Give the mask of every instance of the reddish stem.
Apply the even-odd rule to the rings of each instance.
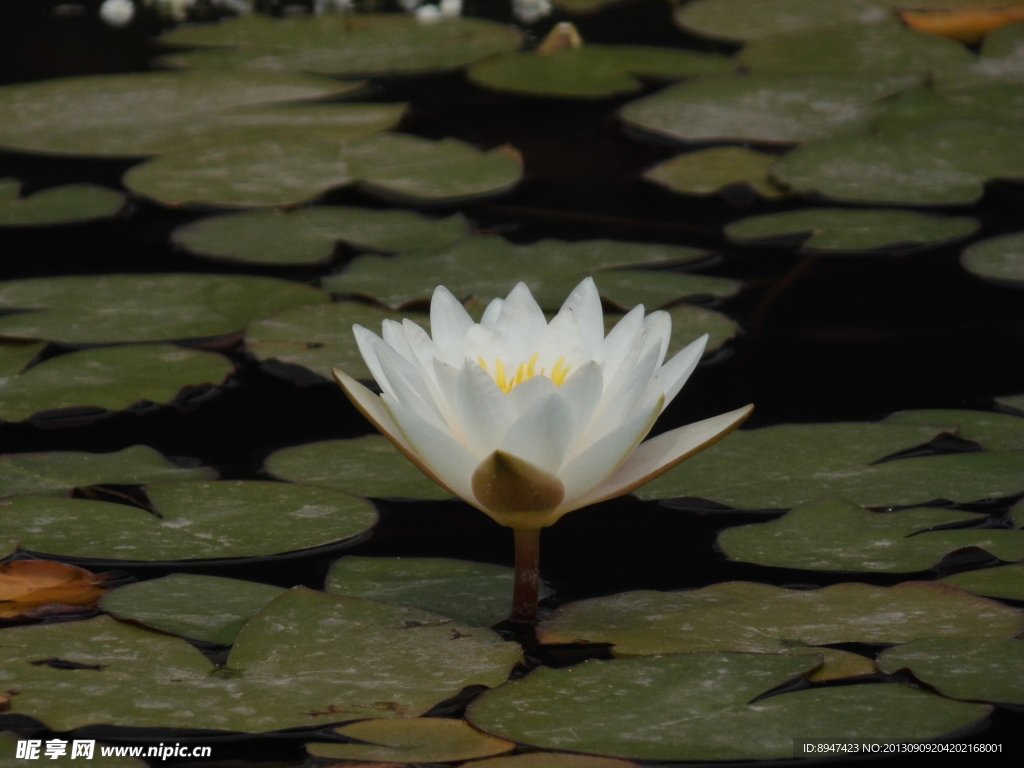
[[[513,602],[511,621],[530,624],[535,624],[539,594],[540,529],[514,529],[515,545],[515,576]]]

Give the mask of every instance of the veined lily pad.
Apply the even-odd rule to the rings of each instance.
[[[709,37],[734,41],[755,40],[779,34],[817,30],[838,25],[859,25],[891,22],[892,18],[884,3],[874,3],[867,0],[846,0],[836,3],[813,0],[694,0],[679,8],[675,14],[675,23],[687,31]]]
[[[1024,287],[1024,233],[1015,233],[986,239],[965,249],[960,258],[961,265],[969,272],[983,279],[1013,287]]]
[[[104,595],[99,607],[120,619],[133,621],[158,630],[186,638],[224,645],[232,645],[245,624],[265,605],[285,591],[283,588],[247,581],[218,577],[187,574],[172,574],[162,578],[126,585]]]
[[[162,480],[187,481],[212,479],[217,473],[207,466],[185,469],[176,466],[155,450],[145,445],[135,445],[116,452],[106,453],[95,453],[64,451],[0,455],[0,496],[27,495],[68,495],[75,488],[113,484],[144,484]]]
[[[0,662],[0,674],[7,684],[20,687],[24,694],[12,698],[11,712],[35,717],[54,730],[64,731],[90,724],[114,724],[124,726],[198,728],[256,732],[319,725],[367,717],[416,717],[468,685],[497,685],[503,681],[519,657],[518,647],[485,630],[453,626],[434,614],[372,601],[332,596],[297,587],[271,601],[243,628],[228,659],[226,670],[219,671],[197,650],[182,639],[125,624],[107,617],[84,621],[4,629],[5,658]],[[53,658],[88,666],[72,670],[44,662]]]
[[[334,206],[302,209],[294,212],[263,210],[202,219],[176,229],[170,237],[174,243],[197,255],[224,260],[277,265],[300,265],[321,263],[330,259],[339,241],[359,249],[388,253],[411,250],[442,250],[469,234],[469,225],[460,214],[434,221],[414,212],[394,210],[379,210]]]
[[[879,658],[880,667],[889,674],[907,668],[920,680],[935,688],[940,693],[950,698],[1024,705],[1024,690],[1019,683],[1024,676],[1024,641],[965,638],[926,638],[886,650]]]
[[[164,344],[150,345],[128,345],[84,350],[57,356],[30,368],[16,376],[0,380],[0,419],[13,422],[22,421],[40,412],[66,408],[92,407],[113,411],[123,410],[141,401],[168,404],[186,387],[221,384],[234,370],[233,364],[223,355]]]
[[[778,160],[778,156],[739,147],[717,147],[683,154],[652,167],[644,173],[644,178],[678,193],[700,195],[711,195],[721,192],[724,188],[738,184],[747,184],[763,198],[772,199],[785,196],[787,192],[768,176],[768,168]]]
[[[364,532],[376,522],[376,514],[371,504],[351,495],[327,489],[259,481],[223,481],[217,482],[157,483],[145,489],[158,515],[139,508],[106,502],[25,496],[0,501],[0,515],[8,532],[21,538],[24,549],[69,557],[81,557],[140,561],[209,559],[268,556],[338,542]]]
[[[1024,449],[1024,419],[1013,415],[995,412],[949,409],[923,409],[897,412],[886,417],[883,423],[890,424],[951,425],[956,436],[965,439],[975,441],[988,450],[1017,450]]]
[[[21,342],[5,339],[0,341],[0,382],[7,378],[18,374],[46,347],[46,342]]]
[[[110,755],[103,755],[99,747],[103,745],[95,745],[93,755],[89,764],[94,768],[147,768],[147,763],[140,759],[131,757]],[[18,741],[24,738],[0,731],[0,768],[24,768],[25,758],[17,758]],[[39,750],[40,757],[45,757],[45,745],[40,739]],[[69,755],[73,747],[69,745]]]
[[[1014,564],[990,568],[986,568],[955,574],[942,579],[943,583],[948,583],[974,593],[990,597],[1024,601],[1024,564]]]
[[[453,202],[501,193],[513,188],[522,176],[522,164],[516,152],[500,147],[485,153],[453,137],[434,141],[403,134],[382,134],[342,142],[319,136],[302,136],[298,141],[280,133],[264,138],[248,136],[239,141],[227,141],[205,144],[193,149],[162,155],[131,169],[124,178],[125,185],[137,193],[167,205],[278,206],[302,204],[331,189],[358,183],[361,189],[376,196],[414,203]]]
[[[500,756],[481,761],[472,768],[637,768],[638,764],[614,758],[608,758],[586,755],[557,752],[530,752],[507,756]]]
[[[286,307],[324,303],[330,299],[326,293],[306,285],[266,277],[190,274],[115,275],[36,278],[0,282],[0,309],[34,310],[0,317],[0,336],[27,339],[44,339],[72,344],[153,341],[211,337],[240,331],[248,322],[268,316]]]
[[[791,75],[734,74],[701,77],[669,87],[650,96],[631,102],[621,110],[621,118],[631,126],[682,141],[746,141],[773,144],[793,144],[862,126],[882,111],[879,100],[917,84],[917,76],[893,75],[868,78],[849,74]]]
[[[285,448],[275,452],[266,461],[267,471],[280,479],[302,484],[318,486],[376,498],[390,498],[449,499],[451,495],[426,477],[385,438],[379,435],[367,435],[360,438],[324,441]]]
[[[723,231],[732,242],[749,243],[802,239],[800,250],[804,252],[850,252],[901,249],[946,243],[969,236],[981,226],[977,220],[969,217],[938,217],[910,211],[857,209],[812,208],[746,218],[728,225]]]
[[[802,690],[760,699],[760,695],[809,670],[815,664],[802,657],[736,654],[674,654],[653,658],[587,662],[563,669],[540,668],[525,677],[482,695],[467,710],[469,722],[490,733],[538,747],[569,750],[647,760],[739,760],[792,758],[795,738],[850,742],[867,739],[906,741],[931,739],[963,728],[989,714],[989,706],[951,701],[905,685],[862,685]]]
[[[872,512],[844,500],[833,498],[814,502],[794,509],[778,520],[727,529],[720,534],[718,541],[726,555],[732,559],[776,567],[815,570],[909,572],[927,570],[952,551],[970,547],[982,549],[1004,561],[1024,560],[1024,531],[994,529],[928,530],[938,526],[979,519],[976,515],[949,510],[914,509],[884,514]]]
[[[414,718],[410,719],[376,719],[366,720],[335,729],[338,734],[366,743],[311,743],[306,745],[308,752],[317,757],[348,760],[385,761],[400,763],[451,762],[486,757],[510,751],[516,747],[514,743],[486,735],[474,729],[464,721],[440,718]]]
[[[80,222],[113,217],[124,207],[126,199],[122,193],[108,188],[90,184],[76,184],[46,189],[19,200],[16,193],[12,196],[5,194],[0,197],[0,227],[36,226]],[[6,185],[7,190],[18,189],[16,181],[13,185]],[[0,178],[0,184],[9,180]]]

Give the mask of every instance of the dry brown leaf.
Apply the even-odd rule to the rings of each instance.
[[[40,560],[20,560],[0,565],[0,618],[13,618],[47,605],[56,604],[70,606],[91,607],[107,589],[105,578],[80,568],[56,562]]]
[[[1024,19],[1024,8],[998,8],[974,10],[948,11],[901,11],[900,16],[907,25],[916,30],[947,37],[971,44],[980,42],[985,35],[999,28]]]

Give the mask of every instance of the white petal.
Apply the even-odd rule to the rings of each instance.
[[[581,356],[583,360],[595,359],[600,351],[604,336],[604,326],[602,305],[599,293],[592,277],[587,277],[572,291],[562,306],[562,310],[571,310],[575,316],[579,325],[581,340]]]
[[[558,313],[541,333],[535,346],[529,354],[536,352],[538,356],[535,366],[537,373],[544,369],[549,375],[559,359],[565,358],[563,365],[578,366],[582,359],[582,341],[579,323],[572,309],[565,309]]]
[[[456,379],[454,410],[462,428],[466,447],[480,460],[489,455],[501,445],[501,441],[515,419],[515,413],[506,395],[488,374],[475,362],[466,360]]]
[[[511,291],[503,304],[495,326],[495,335],[507,347],[509,355],[516,361],[528,359],[537,345],[541,335],[547,327],[547,322],[541,309],[524,283],[520,282]]]
[[[573,410],[564,397],[557,391],[538,401],[512,424],[503,438],[500,449],[526,461],[551,474],[556,474],[566,459],[575,429]]]
[[[578,450],[583,450],[600,440],[632,416],[649,384],[654,371],[659,349],[655,346],[647,348],[646,352],[636,363],[621,369],[616,377],[620,380],[614,393],[609,397],[607,391],[603,396],[590,430],[582,436]],[[640,409],[646,411],[651,407],[652,403],[648,402]]]
[[[498,298],[494,298],[487,306],[481,318],[480,325],[489,330],[493,330],[495,326],[505,299]]]
[[[436,348],[429,335],[421,326],[406,317],[401,323],[407,340],[414,355],[419,363],[419,367],[424,375],[433,376],[433,361],[436,355]]]
[[[644,318],[644,329],[648,330],[650,343],[659,343],[660,354],[656,365],[660,366],[664,360],[670,340],[671,334],[671,316],[666,312],[658,310],[651,313]]]
[[[604,340],[602,352],[598,359],[602,361],[606,384],[612,380],[618,371],[633,342],[643,327],[643,321],[644,309],[643,305],[637,305],[624,316],[613,328]]]
[[[699,363],[709,336],[706,334],[679,352],[667,363],[659,368],[652,377],[640,403],[650,402],[659,397],[664,397],[664,408],[668,405],[677,395]]]
[[[461,366],[463,359],[463,341],[467,332],[474,324],[472,319],[455,297],[444,286],[438,286],[433,293],[430,308],[430,317],[432,338],[440,356],[446,362],[455,367]]]
[[[382,323],[382,337],[385,343],[399,354],[415,367],[420,368],[420,361],[414,353],[405,333],[405,329],[401,323],[388,319],[384,319]]]
[[[375,347],[375,343],[382,343],[381,339],[373,332],[356,323],[353,327],[353,332],[360,352],[374,379],[382,391],[393,395],[394,391],[387,379],[379,362]]]
[[[531,408],[536,401],[557,391],[556,385],[548,377],[539,375],[515,386],[506,396],[514,413],[517,418]]]
[[[572,439],[573,451],[580,438],[589,428],[602,398],[603,386],[603,377],[600,365],[592,360],[585,363],[569,376],[559,391],[573,409],[575,432]]]
[[[446,429],[444,419],[422,374],[410,363],[391,347],[381,340],[374,337],[373,347],[380,365],[389,383],[391,392],[387,393],[403,405],[440,428]]]

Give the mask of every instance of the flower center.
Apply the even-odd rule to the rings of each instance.
[[[561,386],[565,381],[571,368],[564,365],[566,357],[559,357],[548,375],[545,367],[536,372],[536,363],[540,353],[534,353],[527,362],[519,362],[514,375],[510,376],[506,373],[505,363],[500,359],[494,359],[494,371],[492,375],[498,386],[507,394],[518,384],[531,379],[536,375],[548,376],[556,386]],[[477,361],[483,369],[490,374],[492,373],[487,364],[486,360],[481,355]]]

